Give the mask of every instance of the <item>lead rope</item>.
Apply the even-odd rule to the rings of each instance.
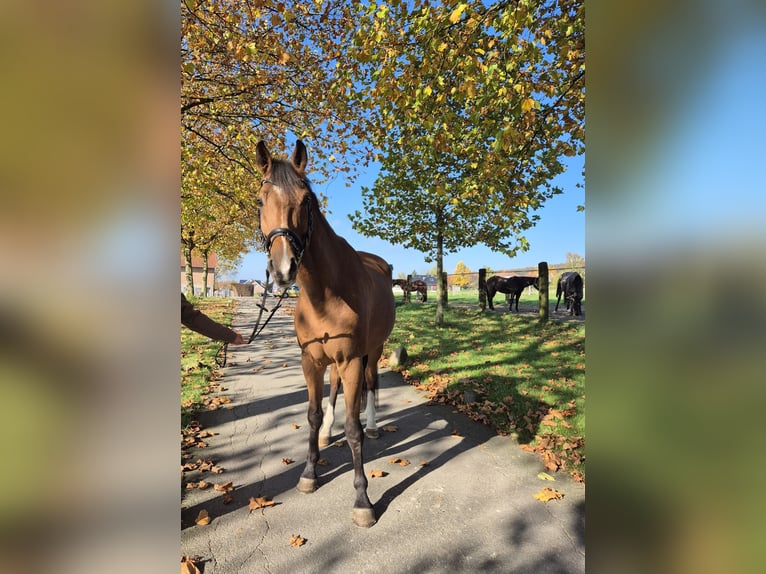
[[[267,269],[266,274],[266,280],[261,303],[256,305],[260,308],[259,314],[252,332],[247,342],[248,346],[261,333],[276,312],[280,307],[287,294],[287,289],[284,289],[275,307],[269,313],[263,325],[259,325],[266,307],[266,300],[269,281],[269,273]],[[226,364],[228,343],[224,343],[219,349],[216,355],[215,360],[218,367],[223,368]],[[222,353],[222,358],[219,357]]]

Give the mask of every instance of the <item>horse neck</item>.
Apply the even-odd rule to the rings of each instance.
[[[313,231],[304,255],[298,272],[297,281],[302,291],[306,292],[312,298],[324,296],[324,292],[327,287],[336,288],[344,283],[335,279],[343,276],[343,267],[347,267],[352,254],[347,251],[351,249],[346,242],[334,232],[325,218],[316,206],[313,206]]]

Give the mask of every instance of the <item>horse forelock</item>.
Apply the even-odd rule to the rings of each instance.
[[[290,200],[297,201],[301,192],[305,191],[312,193],[311,185],[308,179],[297,172],[290,162],[282,160],[273,160],[269,176],[269,181],[287,195]]]

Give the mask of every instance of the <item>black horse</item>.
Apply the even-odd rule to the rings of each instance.
[[[531,285],[538,289],[538,277],[514,276],[507,278],[499,276],[493,276],[487,280],[486,287],[488,304],[490,309],[494,309],[493,304],[493,298],[497,292],[510,294],[509,303],[509,311],[513,311],[512,307],[515,299],[515,309],[518,313],[518,305],[520,296],[524,288]]]
[[[581,316],[581,303],[583,295],[583,281],[581,276],[576,272],[565,272],[559,278],[556,291],[557,301],[555,311],[557,311],[562,294],[564,295],[566,309],[570,310],[570,314]]]

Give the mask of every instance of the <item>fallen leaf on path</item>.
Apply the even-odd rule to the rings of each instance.
[[[230,504],[234,500],[233,496],[229,495],[225,495],[224,497],[223,495],[223,504],[226,505]]]
[[[184,556],[181,560],[181,568],[180,570],[181,574],[201,574],[200,570],[197,566],[197,561],[192,559],[188,556]]]
[[[388,425],[381,427],[382,428],[380,429],[386,432],[396,432],[398,429],[399,428],[395,425]]]
[[[210,483],[203,480],[198,483],[197,488],[203,490],[209,487],[210,485]]]
[[[316,464],[322,466],[326,466],[329,464],[327,460],[322,458],[321,458],[317,460]]]
[[[281,366],[281,368],[286,368],[288,367],[288,363],[283,363]]]
[[[453,430],[450,436],[453,438],[463,438],[463,437],[458,430]]]
[[[228,493],[234,489],[233,484],[231,481],[223,484],[216,484],[214,485],[214,489],[219,492]]]
[[[284,456],[281,460],[282,463],[286,465],[287,465],[291,464],[295,462],[293,459],[285,457]]]
[[[381,470],[373,470],[368,474],[373,478],[383,477],[389,474]]]
[[[257,497],[259,498],[250,497],[249,506],[250,511],[256,510],[260,508],[275,506],[277,504],[274,501],[264,497]]]
[[[296,430],[300,428],[300,425],[294,423],[290,426],[294,429],[296,429]]]
[[[307,540],[299,535],[291,535],[290,541],[290,545],[294,547],[299,547],[305,544]]]
[[[537,474],[537,478],[544,480],[551,481],[555,481],[555,478],[548,474],[544,472],[541,472]]]
[[[574,470],[576,471],[571,471],[570,474],[575,482],[582,483],[585,481],[583,474],[579,471]]]
[[[419,466],[424,467],[428,466],[431,464],[428,462],[423,460],[419,462]]]
[[[197,518],[194,522],[198,525],[207,525],[210,523],[211,519],[207,511],[203,509],[199,513]]]
[[[545,487],[538,493],[534,495],[534,498],[543,502],[547,502],[551,500],[556,500],[560,499],[564,497],[564,495],[556,490],[548,487]]]

